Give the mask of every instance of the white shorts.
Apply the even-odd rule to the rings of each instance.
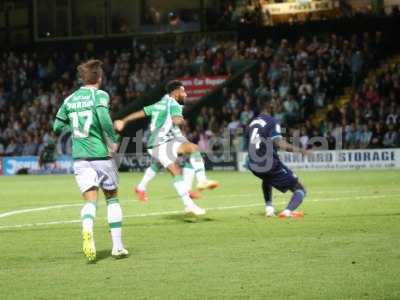
[[[118,185],[118,174],[116,166],[113,160],[94,160],[93,161],[81,160],[74,161],[73,166],[76,181],[82,194],[88,190],[93,187],[99,187],[105,190],[113,190],[117,189]]]
[[[159,162],[160,162],[163,167],[166,168],[170,165],[176,162],[178,157],[178,150],[181,145],[187,142],[188,142],[186,138],[178,138],[169,141],[163,144],[157,146],[150,149],[148,149],[148,152],[151,156],[153,158]]]

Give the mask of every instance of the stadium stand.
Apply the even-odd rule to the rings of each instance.
[[[135,45],[129,50],[107,50],[101,53],[90,51],[65,53],[55,52],[49,58],[43,53],[27,53],[3,52],[0,68],[0,155],[36,155],[41,152],[48,141],[54,139],[51,132],[51,121],[63,98],[80,84],[75,75],[75,67],[81,60],[95,55],[103,60],[106,77],[104,87],[111,95],[112,111],[116,112],[148,91],[156,87],[158,83],[174,77],[204,74],[233,74],[226,62],[249,59],[257,61],[258,71],[245,73],[238,88],[224,88],[221,107],[203,107],[200,114],[191,123],[190,138],[201,145],[202,151],[208,151],[206,141],[228,129],[236,146],[244,149],[243,129],[258,111],[258,102],[267,99],[272,101],[276,118],[289,128],[288,133],[299,135],[302,146],[307,147],[311,136],[322,135],[328,137],[333,148],[339,132],[343,135],[344,146],[348,148],[387,147],[399,145],[398,122],[399,66],[385,66],[375,86],[363,81],[369,69],[379,64],[382,35],[378,32],[374,35],[366,34],[348,37],[334,35],[314,36],[309,39],[303,37],[294,42],[286,40],[268,40],[263,44],[259,44],[254,40],[249,43],[242,42],[213,42],[203,40],[191,48],[173,48],[149,47],[143,44]],[[348,85],[353,85],[357,93],[345,108],[334,107],[327,115],[326,121],[317,126],[310,121],[315,113],[338,98]]]
[[[152,89],[160,82],[179,76],[186,76],[196,72],[192,66],[198,64],[203,65],[197,73],[215,74],[228,73],[225,69],[225,54],[225,49],[233,48],[228,44],[220,45],[217,51],[210,51],[214,45],[200,42],[190,51],[178,48],[149,48],[142,44],[127,51],[108,50],[103,53],[94,53],[89,51],[72,53],[55,53],[48,58],[47,54],[6,52],[1,55],[3,60],[0,66],[0,155],[37,155],[49,139],[53,139],[51,131],[51,122],[62,100],[73,90],[79,86],[79,82],[75,75],[75,68],[81,60],[93,56],[99,57],[104,63],[105,76],[104,87],[111,95],[112,111],[118,111],[124,105],[133,101],[145,92]]]
[[[238,151],[246,149],[246,140],[243,131],[253,116],[257,114],[260,101],[267,99],[273,103],[275,117],[286,127],[290,136],[298,136],[302,147],[310,148],[308,141],[314,136],[323,136],[328,138],[330,149],[336,148],[338,142],[342,143],[341,147],[350,148],[364,148],[396,146],[398,121],[390,123],[385,122],[389,115],[396,115],[396,92],[391,88],[398,85],[398,71],[396,66],[387,67],[382,79],[375,85],[362,82],[368,70],[377,66],[379,61],[382,36],[378,31],[374,37],[366,34],[360,37],[353,36],[348,39],[334,35],[321,39],[314,37],[310,43],[303,38],[294,43],[283,40],[276,47],[272,41],[262,46],[258,46],[254,43],[242,50],[246,52],[254,53],[261,66],[255,77],[246,72],[239,88],[231,89],[225,88],[222,96],[226,106],[204,107],[189,131],[191,138],[200,145],[208,145],[207,140],[228,131],[231,135],[233,144],[239,147]],[[341,94],[346,86],[353,86],[357,93],[357,105],[339,109],[336,105],[336,100]],[[320,114],[320,109],[328,106],[332,108],[322,123],[312,124],[313,115]],[[387,134],[393,142],[383,144],[383,138]],[[380,115],[377,119],[374,114],[380,107]],[[362,131],[368,126],[368,134]],[[211,150],[203,146],[203,151]],[[368,107],[370,114],[365,111]]]

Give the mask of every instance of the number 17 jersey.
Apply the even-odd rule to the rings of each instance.
[[[99,107],[105,107],[108,111],[109,103],[109,97],[107,92],[90,87],[82,87],[76,91],[64,100],[62,105],[57,113],[56,118],[68,125],[72,133],[72,155],[74,159],[104,159],[109,156],[109,152],[106,138],[103,132],[102,125],[102,121],[98,115],[96,109]]]

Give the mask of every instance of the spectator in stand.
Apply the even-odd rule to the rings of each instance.
[[[11,138],[7,147],[6,146],[5,155],[8,156],[13,156],[18,155],[17,146],[17,145],[14,138]]]
[[[300,142],[301,148],[306,149],[310,148],[309,147],[309,143],[308,145],[309,139],[309,135],[308,137],[307,132],[305,128],[306,127],[302,127],[300,131]]]
[[[240,127],[240,122],[236,114],[233,114],[231,118],[231,120],[228,125],[227,128],[228,129],[231,136],[235,136],[239,127]]]
[[[362,53],[358,50],[352,55],[351,60],[351,68],[353,81],[353,85],[354,87],[358,86],[359,83],[362,78],[362,73],[364,65],[364,61]]]
[[[370,144],[371,139],[373,134],[371,130],[367,124],[365,124],[362,126],[362,130],[359,136],[358,145],[359,148],[362,149],[367,149]]]
[[[396,147],[400,147],[400,126],[397,131],[395,145]]]
[[[242,126],[243,127],[247,126],[253,118],[255,116],[254,112],[250,109],[250,105],[248,104],[247,103],[244,107],[244,109],[240,114],[240,122]]]
[[[5,149],[4,145],[2,141],[0,141],[0,157],[5,155]]]
[[[288,123],[290,123],[298,121],[298,117],[300,112],[300,107],[298,103],[299,102],[296,102],[293,96],[293,95],[290,94],[287,99],[288,100],[284,101],[283,106],[285,113],[285,121]]]
[[[390,111],[391,112],[387,115],[386,120],[386,124],[388,125],[392,124],[396,124],[400,123],[399,121],[400,121],[399,117],[400,113],[400,108],[399,106],[396,110],[396,105],[393,101],[391,104]]]
[[[384,132],[384,128],[382,124],[381,123],[377,123],[376,125],[375,123],[375,128],[374,128],[370,143],[370,148],[382,148],[383,146]]]
[[[37,145],[34,141],[34,140],[30,134],[27,134],[26,140],[24,144],[23,145],[22,151],[22,155],[27,156],[32,156],[37,155],[39,145]]]
[[[345,143],[345,148],[351,149],[355,149],[357,144],[357,129],[355,123],[352,123],[351,125],[346,128],[345,135],[345,139],[344,137]]]
[[[396,141],[398,137],[396,131],[394,130],[394,126],[391,122],[388,126],[388,130],[385,134],[383,140],[383,146],[387,148],[392,148],[396,146]]]

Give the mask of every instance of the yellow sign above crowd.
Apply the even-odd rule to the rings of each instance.
[[[335,8],[333,1],[327,0],[323,0],[321,1],[310,1],[306,3],[293,2],[281,3],[269,4],[265,4],[263,8],[264,11],[268,11],[270,15],[296,14],[299,13],[308,13],[312,12],[332,10]]]

